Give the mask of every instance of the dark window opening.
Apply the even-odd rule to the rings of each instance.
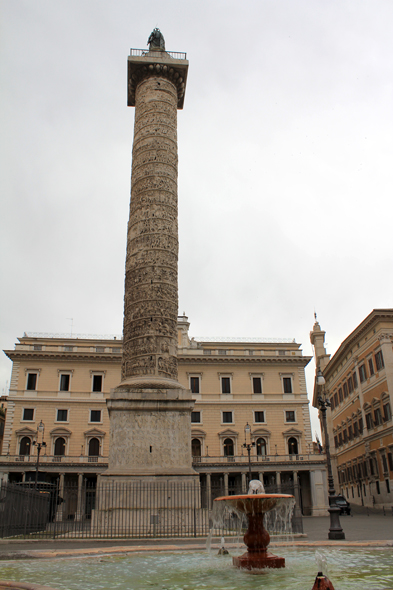
[[[64,456],[65,454],[65,439],[62,437],[58,437],[55,442],[54,455],[57,456]]]
[[[60,391],[69,391],[70,379],[70,375],[68,374],[62,374],[60,377]]]
[[[201,441],[198,439],[194,439],[196,438],[192,439],[192,456],[195,457],[201,457]]]
[[[292,393],[292,378],[290,377],[284,377],[283,380],[283,385],[284,393]]]
[[[92,390],[94,392],[101,392],[102,390],[102,375],[93,375],[93,379]]]
[[[233,421],[233,415],[232,411],[224,411],[223,414],[223,423],[232,423]]]
[[[222,377],[221,379],[221,383],[222,393],[225,394],[230,394],[231,392],[231,382],[230,377]]]
[[[255,423],[264,423],[265,421],[264,411],[255,411],[254,413]]]
[[[286,418],[286,422],[295,422],[295,411],[286,411],[285,414]]]
[[[253,377],[253,393],[256,394],[261,394],[262,392],[262,381],[261,377]]]
[[[27,380],[27,384],[26,389],[29,390],[36,390],[37,378],[37,374],[35,373],[28,373]]]
[[[288,449],[289,455],[297,455],[298,453],[298,441],[293,437],[292,437],[288,439]]]
[[[195,394],[199,394],[200,392],[200,381],[199,377],[191,377],[190,380],[190,386],[191,392]]]
[[[101,410],[91,410],[90,413],[90,422],[101,422]]]
[[[88,451],[89,456],[99,456],[100,452],[100,446],[99,439],[95,438],[93,438],[89,440]]]
[[[234,456],[234,444],[232,439],[228,438],[224,440],[224,456]]]
[[[68,418],[68,410],[66,409],[58,409],[57,412],[57,421],[66,422]]]
[[[34,409],[30,408],[24,408],[23,411],[23,420],[28,421],[33,421],[34,417]]]
[[[20,449],[19,454],[22,455],[30,455],[31,443],[31,439],[28,437],[23,437],[20,442]]]
[[[199,411],[195,411],[191,412],[191,423],[201,423],[201,412]]]
[[[257,455],[266,455],[267,453],[267,449],[266,440],[263,438],[258,438],[256,442]]]

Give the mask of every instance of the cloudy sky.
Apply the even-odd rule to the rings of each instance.
[[[134,0],[1,0],[1,12],[1,229],[1,349],[13,348],[16,338],[26,332],[70,333],[95,334],[121,334],[126,227],[128,214],[134,110],[126,107],[126,63],[130,48],[145,48],[150,31],[157,25],[164,34],[167,50],[186,52],[190,63],[184,110],[178,112],[180,257],[179,262],[179,312],[189,315],[191,336],[294,337],[307,356],[312,354],[309,336],[316,310],[326,338],[330,354],[374,307],[392,307],[393,65],[392,0],[174,0],[141,2]],[[0,389],[6,393],[12,365],[3,354],[0,364]],[[312,392],[313,362],[307,368],[308,388]]]

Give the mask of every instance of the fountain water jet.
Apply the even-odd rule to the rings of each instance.
[[[214,499],[215,506],[222,502],[225,506],[229,507],[237,513],[246,515],[248,519],[248,528],[244,536],[244,542],[247,547],[247,552],[239,557],[233,557],[233,563],[236,567],[251,570],[269,568],[280,568],[285,567],[285,558],[271,554],[267,550],[270,540],[270,536],[264,525],[264,519],[265,513],[281,506],[286,508],[288,519],[293,509],[295,502],[293,495],[279,494],[269,494],[261,493],[263,486],[256,486],[253,480],[251,481],[249,491],[254,492],[246,495],[226,496]]]

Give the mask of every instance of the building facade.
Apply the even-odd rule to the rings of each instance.
[[[327,410],[327,425],[331,449],[336,490],[345,495],[350,502],[361,505],[390,508],[393,502],[393,425],[392,416],[393,394],[393,309],[374,309],[342,343],[332,358],[326,353],[324,342],[325,333],[316,321],[310,335],[314,350],[316,366],[320,368],[325,379],[324,393],[331,402],[331,411]],[[317,399],[319,392],[314,388],[313,405],[318,408]]]
[[[204,484],[223,493],[245,492],[250,469],[253,478],[263,480],[266,486],[288,486],[299,483],[303,514],[324,514],[327,505],[326,490],[325,456],[315,451],[312,439],[304,369],[311,358],[303,356],[299,344],[289,339],[284,341],[237,340],[215,341],[190,338],[188,317],[182,315],[178,320],[178,348],[179,382],[191,391],[195,404],[191,418],[191,438],[193,467]],[[39,479],[62,486],[69,481],[80,487],[84,481],[96,486],[97,479],[108,467],[109,435],[109,420],[106,402],[112,388],[116,387],[120,378],[122,351],[122,338],[95,338],[49,336],[29,334],[19,338],[14,350],[5,351],[13,364],[3,448],[0,464],[1,478],[16,482],[34,479],[37,466],[37,452],[35,442],[47,442],[39,457]],[[69,519],[77,512],[77,506],[68,502]],[[44,434],[37,432],[41,421],[44,426]],[[251,444],[249,458],[245,443]]]

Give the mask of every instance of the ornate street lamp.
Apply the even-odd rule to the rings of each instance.
[[[248,421],[244,429],[245,435],[245,443],[242,444],[242,447],[246,449],[248,454],[249,474],[249,482],[250,482],[252,478],[251,465],[251,448],[256,446],[254,445],[256,445],[255,441],[251,442],[250,437],[251,439],[251,428],[249,424],[248,425]],[[246,442],[248,438],[249,442]]]
[[[325,448],[328,473],[328,484],[329,506],[328,511],[330,515],[330,526],[328,536],[329,539],[336,540],[345,539],[345,534],[342,529],[339,516],[340,514],[340,509],[336,504],[336,496],[332,471],[330,452],[329,439],[327,428],[326,413],[326,409],[331,406],[330,400],[326,398],[326,393],[324,389],[325,380],[320,369],[318,368],[316,382],[318,397],[318,403],[319,409],[322,415],[322,421],[325,438]]]
[[[38,484],[38,480],[39,462],[41,449],[47,446],[43,439],[44,435],[44,431],[45,429],[44,424],[41,420],[38,426],[37,431],[37,437],[40,432],[42,436],[42,441],[40,444],[38,441],[34,440],[32,444],[36,446],[37,448],[36,472],[35,475],[35,489],[37,489]]]

